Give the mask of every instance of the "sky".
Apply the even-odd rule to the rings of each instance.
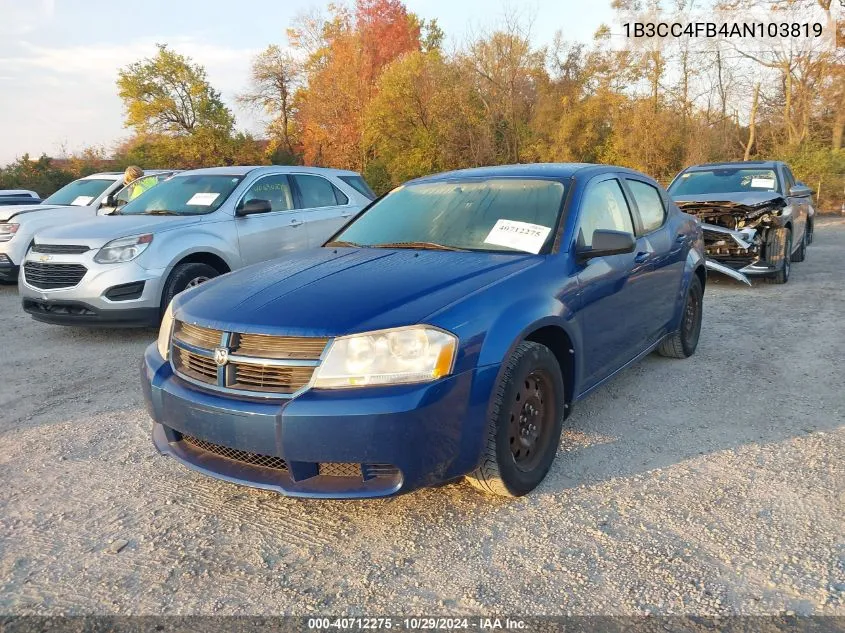
[[[324,10],[329,0],[243,0],[239,3],[221,0],[144,0],[133,4],[102,0],[0,0],[0,166],[24,154],[61,156],[93,145],[110,149],[130,132],[123,127],[124,111],[115,86],[118,69],[155,53],[155,43],[164,43],[206,68],[209,80],[236,114],[238,129],[261,134],[261,117],[237,107],[234,97],[246,88],[252,56],[270,44],[287,45],[286,30],[296,16],[315,7]],[[612,19],[609,0],[405,0],[408,9],[425,19],[436,18],[446,35],[447,51],[492,28],[507,13],[515,13],[531,23],[531,36],[537,46],[550,43],[559,29],[566,39],[588,41],[599,25]]]

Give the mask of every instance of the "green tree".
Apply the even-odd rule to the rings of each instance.
[[[157,54],[153,57],[136,62],[119,71],[117,83],[119,94],[126,109],[126,125],[143,134],[160,134],[170,136],[181,136],[194,134],[197,130],[208,129],[230,135],[234,125],[234,117],[222,100],[219,93],[209,84],[204,67],[193,63],[190,59],[171,50],[165,44],[159,44]]]

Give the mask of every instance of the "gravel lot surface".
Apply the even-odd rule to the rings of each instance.
[[[651,356],[578,404],[549,477],[532,496],[516,500],[489,499],[462,482],[382,501],[345,502],[296,500],[205,478],[154,452],[139,387],[138,362],[156,332],[77,330],[39,324],[20,311],[15,287],[0,287],[0,309],[6,332],[0,405],[0,613],[85,614],[528,614],[746,614],[779,613],[845,615],[845,373],[845,219],[821,220],[806,262],[795,266],[789,285],[748,287],[712,277],[705,298],[705,319],[698,353],[686,362]]]

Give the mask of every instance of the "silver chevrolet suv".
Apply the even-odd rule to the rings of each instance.
[[[273,166],[269,167],[220,167],[181,172],[149,189],[110,216],[39,232],[21,267],[19,286],[24,310],[41,322],[70,325],[144,326],[157,324],[165,307],[177,293],[232,270],[306,248],[319,246],[375,197],[363,179],[356,172],[318,168]]]

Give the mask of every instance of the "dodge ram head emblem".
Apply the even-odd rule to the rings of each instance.
[[[228,361],[228,356],[229,352],[228,348],[222,347],[218,347],[214,349],[214,353],[213,358],[217,366],[224,366]]]

